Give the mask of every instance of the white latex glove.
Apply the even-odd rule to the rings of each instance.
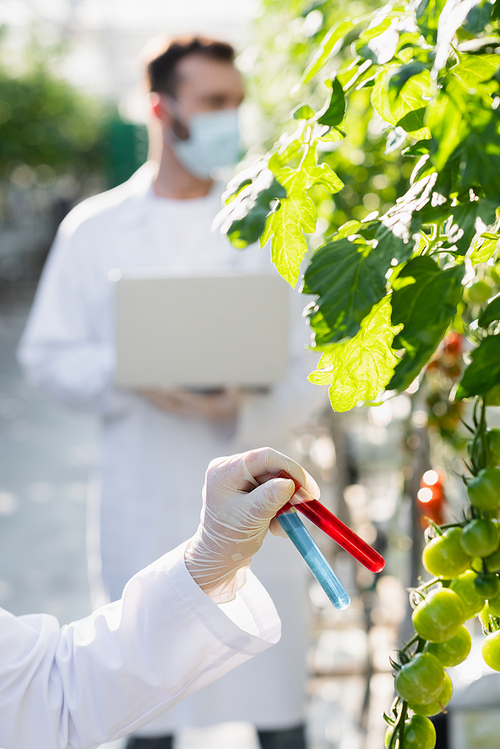
[[[295,488],[292,480],[273,478],[283,470],[295,479],[315,498],[319,497],[319,489],[313,478],[298,464],[286,456],[270,448],[256,450],[212,461],[206,473],[201,521],[196,534],[191,540],[185,552],[186,567],[199,586],[217,603],[228,602],[245,583],[252,556],[258,551],[277,512],[292,497]],[[279,522],[275,520],[271,531],[278,535]]]

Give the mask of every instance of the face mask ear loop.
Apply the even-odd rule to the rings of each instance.
[[[175,138],[181,141],[189,139],[190,136],[189,131],[189,116],[184,109],[173,97],[166,93],[161,93],[160,98],[168,101],[168,110],[174,122],[184,128],[187,134],[187,138],[182,138],[176,133],[174,128],[170,128]],[[178,114],[182,113],[183,119],[179,119]]]

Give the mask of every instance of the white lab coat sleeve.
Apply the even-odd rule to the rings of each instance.
[[[280,636],[280,621],[268,593],[251,573],[233,605],[234,615],[231,619],[231,603],[220,608],[204,594],[191,577],[184,564],[184,544],[133,577],[126,586],[121,600],[102,607],[86,618],[62,627],[53,616],[41,614],[16,617],[0,608],[0,746],[5,749],[87,749],[139,729],[177,702],[278,641]]]
[[[307,423],[313,415],[326,407],[328,403],[327,388],[314,385],[306,378],[316,367],[319,356],[307,349],[311,342],[310,330],[306,320],[301,316],[309,298],[300,295],[296,290],[290,290],[290,361],[286,378],[282,381],[272,385],[267,393],[246,393],[243,397],[240,408],[234,436],[238,450],[245,450],[254,445],[269,445],[273,447],[280,447],[287,436]]]
[[[106,299],[111,290],[105,287],[109,282],[105,274],[99,272],[99,259],[93,256],[102,243],[84,223],[75,227],[75,219],[72,211],[61,225],[46,263],[18,350],[18,358],[26,378],[55,400],[78,409],[109,415],[119,414],[128,408],[132,395],[113,387],[115,361],[114,344],[109,339],[105,317],[108,307]]]

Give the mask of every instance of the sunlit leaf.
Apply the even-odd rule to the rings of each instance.
[[[300,80],[295,89],[308,82],[325,66],[333,52],[336,45],[353,27],[355,22],[348,17],[333,26],[324,38],[319,48],[314,54],[310,62],[307,66]]]
[[[473,265],[488,261],[495,253],[498,247],[500,237],[497,234],[485,232],[479,237],[470,256],[470,259]]]
[[[386,296],[376,304],[362,322],[359,332],[354,338],[332,345],[321,357],[317,370],[308,377],[311,382],[322,385],[329,385],[329,396],[333,410],[341,412],[348,411],[360,403],[375,401],[391,378],[398,360],[392,347],[393,339],[400,327],[391,325],[391,310],[390,297]]]
[[[458,78],[463,85],[467,88],[474,89],[481,83],[489,80],[493,77],[500,67],[500,55],[485,54],[483,55],[466,55],[461,58],[459,65],[455,66],[452,71],[454,76]]]
[[[287,169],[281,172],[282,184],[286,191],[287,197],[282,200],[279,208],[268,217],[265,230],[261,237],[261,246],[271,240],[272,261],[283,278],[292,286],[296,285],[300,272],[300,266],[308,248],[304,233],[311,233],[315,231],[317,216],[316,207],[306,191],[310,181],[307,174],[300,170]]]

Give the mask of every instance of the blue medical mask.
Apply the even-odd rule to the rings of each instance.
[[[169,143],[180,163],[191,173],[202,179],[209,179],[214,168],[232,166],[237,162],[241,152],[241,145],[238,109],[225,109],[220,111],[192,114],[189,118],[187,125],[189,132],[189,136],[186,140],[181,139],[173,133]],[[173,101],[169,99],[179,109],[178,103]]]

